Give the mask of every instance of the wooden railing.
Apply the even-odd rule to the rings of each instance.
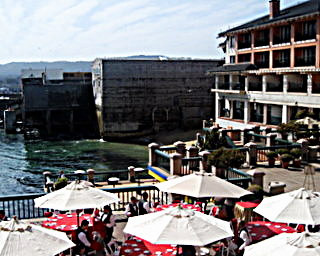
[[[170,155],[167,153],[160,150],[155,150],[155,154],[157,155],[157,163],[158,167],[159,167],[166,170],[170,173]]]
[[[45,193],[38,193],[36,194],[14,195],[0,197],[0,203],[1,209],[5,210],[6,216],[11,217],[16,216],[20,219],[24,219],[39,218],[44,217],[44,212],[46,212],[50,209],[43,209],[34,207],[34,199],[39,197],[45,195]],[[130,202],[130,198],[133,196],[137,197],[138,199],[143,192],[148,192],[150,201],[155,202],[159,202],[162,204],[168,203],[168,198],[167,194],[159,191],[156,187],[152,186],[140,186],[138,187],[112,188],[103,190],[113,193],[117,194],[120,199],[120,203],[112,204],[111,206],[113,210],[124,210],[125,205],[126,205]]]
[[[200,157],[194,157],[190,158],[184,158],[182,159],[181,174],[179,175],[187,175],[192,173],[196,171],[199,171],[200,161],[203,159]]]

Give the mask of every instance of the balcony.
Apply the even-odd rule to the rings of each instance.
[[[307,84],[305,83],[298,83],[290,82],[288,83],[288,87],[287,91],[290,92],[296,92],[307,93]]]
[[[280,51],[274,51],[273,67],[276,68],[286,67],[290,67],[290,50],[282,50]]]
[[[270,39],[269,36],[269,29],[265,30],[259,31],[255,33],[254,46],[257,47],[269,46]]]
[[[218,83],[217,89],[224,90],[230,90],[230,83]]]
[[[250,33],[246,33],[244,34],[240,34],[238,37],[238,49],[252,48],[251,47],[251,35]]]
[[[275,27],[273,31],[273,43],[274,45],[279,44],[290,43],[291,39],[291,29],[290,25],[287,26]]]
[[[295,40],[296,42],[299,41],[311,40],[316,39],[316,22],[315,20],[313,21],[309,21],[297,23],[295,29]]]
[[[232,90],[245,90],[245,85],[241,83],[231,83],[231,86]]]
[[[283,92],[283,84],[282,84],[267,82],[267,89],[266,87],[267,92]]]
[[[262,83],[257,83],[249,82],[249,86],[248,90],[251,91],[262,91]]]

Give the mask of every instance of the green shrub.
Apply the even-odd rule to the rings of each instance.
[[[244,153],[238,150],[234,150],[221,148],[210,154],[208,160],[209,164],[214,166],[218,168],[227,168],[229,167],[234,168],[238,168],[243,164],[245,160],[245,156]]]
[[[281,149],[276,150],[276,153],[281,156],[281,155],[285,154],[289,154],[291,152],[289,150],[285,148],[281,148]]]
[[[278,155],[275,151],[271,151],[266,154],[266,156],[270,159],[274,159],[278,157]]]
[[[295,159],[299,159],[302,155],[302,150],[298,148],[295,148],[291,150],[290,153],[293,157]]]
[[[281,160],[284,162],[289,162],[294,159],[292,155],[290,154],[285,154],[281,155]]]
[[[68,184],[68,178],[64,177],[60,178],[58,178],[54,185],[56,186],[54,186],[56,190],[60,189],[64,187]]]

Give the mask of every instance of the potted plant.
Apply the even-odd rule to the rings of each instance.
[[[282,168],[286,168],[286,170],[289,166],[290,161],[294,160],[293,159],[293,156],[291,154],[287,153],[285,154],[283,154],[280,156]]]
[[[275,159],[279,156],[278,155],[275,151],[269,151],[266,155],[268,159],[269,167],[274,167],[275,163]]]
[[[58,178],[54,185],[55,189],[56,190],[60,189],[64,187],[68,184],[68,178],[64,177],[60,177],[62,178]]]
[[[293,166],[299,168],[301,167],[301,162],[302,150],[298,148],[295,148],[291,150],[290,153],[292,155],[293,159]]]

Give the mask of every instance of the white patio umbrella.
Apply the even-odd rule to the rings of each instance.
[[[177,178],[164,182],[155,185],[159,190],[165,192],[172,193],[194,197],[196,198],[215,197],[239,198],[245,195],[252,194],[252,193],[242,188],[220,178],[211,173],[194,172],[192,174]]]
[[[35,207],[43,208],[47,208],[59,210],[71,210],[101,207],[108,204],[115,203],[121,200],[114,194],[92,187],[92,184],[86,181],[73,181],[72,183],[61,189],[45,195],[38,198],[34,199],[35,203]]]
[[[306,118],[299,119],[294,122],[304,124],[310,126],[313,124],[320,124],[320,122],[310,117],[304,117]]]
[[[27,224],[15,219],[11,219],[13,220],[0,222],[0,256],[53,256],[76,245],[69,239],[65,233],[58,231],[48,229],[38,226],[30,224]]]
[[[173,208],[169,208],[162,211],[129,218],[126,226],[124,232],[138,237],[148,241],[154,244],[168,244],[187,245],[202,246],[228,237],[232,237],[233,233],[228,222],[218,219],[200,212],[182,208],[179,206]]]
[[[92,183],[85,181],[80,181],[78,180],[73,182],[65,187],[56,191],[52,192],[38,198],[34,199],[35,207],[42,208],[46,208],[58,210],[70,210],[85,209],[102,207],[109,204],[118,202],[120,200],[115,194],[98,189],[92,186]],[[77,215],[77,221],[79,227],[79,215]]]
[[[290,192],[266,198],[254,209],[255,212],[270,220],[271,221],[287,223],[305,224],[310,225],[316,225],[320,224],[320,192],[313,192],[304,188],[300,188],[300,189]]]
[[[312,233],[304,232],[302,233],[283,233],[250,246],[245,248],[244,256],[316,256],[320,255],[320,233]]]

